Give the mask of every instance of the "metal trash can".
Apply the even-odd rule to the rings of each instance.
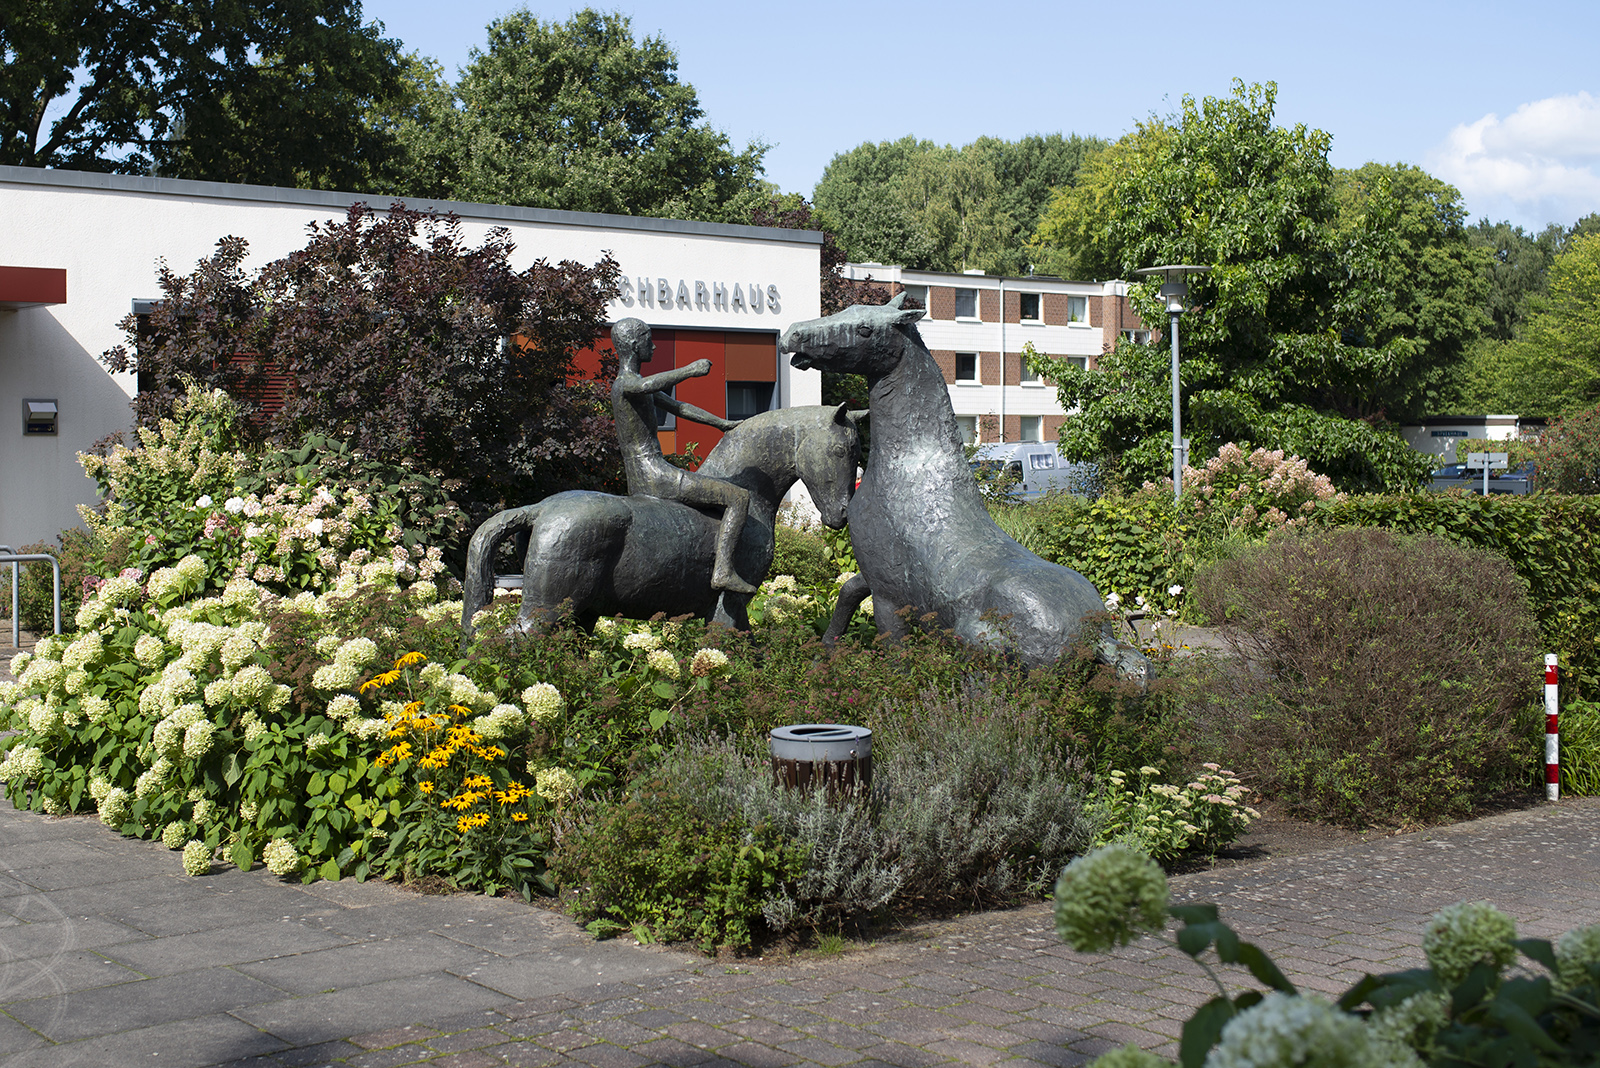
[[[803,724],[775,729],[770,732],[771,764],[775,781],[788,789],[809,790],[819,782],[825,787],[829,796],[865,794],[870,790],[872,773],[871,730],[863,727],[834,724]]]

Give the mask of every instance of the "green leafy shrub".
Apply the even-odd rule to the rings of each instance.
[[[1417,493],[1413,494],[1354,496],[1318,509],[1314,517],[1317,525],[1381,527],[1400,533],[1437,535],[1503,555],[1525,582],[1546,650],[1561,656],[1564,690],[1581,695],[1600,672],[1600,497],[1563,494],[1491,495]]]
[[[569,910],[597,936],[631,929],[640,940],[695,941],[708,951],[724,944],[744,949],[767,934],[761,904],[799,874],[806,860],[804,850],[782,840],[770,826],[710,816],[716,800],[701,791],[716,776],[724,753],[684,745],[659,767],[637,778],[621,796],[578,806],[564,823],[550,865],[560,884],[575,888],[567,900]]]
[[[1600,925],[1574,929],[1555,942],[1515,938],[1515,921],[1484,902],[1462,902],[1434,915],[1422,938],[1428,968],[1365,976],[1334,1003],[1301,993],[1259,946],[1241,940],[1212,904],[1173,906],[1164,873],[1150,860],[1122,846],[1108,846],[1075,861],[1063,871],[1054,893],[1057,936],[1079,952],[1100,952],[1148,933],[1162,935],[1170,918],[1182,924],[1169,942],[1198,963],[1219,991],[1182,1025],[1178,1059],[1183,1068],[1240,1068],[1264,1065],[1373,1065],[1412,1066],[1521,1065],[1576,1066],[1592,1064],[1600,1041]],[[1102,1054],[1092,1068],[1161,1068],[1172,1063],[1132,1046]],[[1258,986],[1232,996],[1208,956],[1218,964],[1245,968]],[[1527,963],[1507,975],[1519,956]]]
[[[1062,863],[1088,846],[1096,827],[1085,811],[1083,763],[1062,748],[1047,724],[1002,700],[970,691],[956,698],[929,693],[902,708],[886,703],[866,719],[874,732],[872,789],[842,800],[820,791],[789,791],[776,784],[764,750],[746,751],[716,736],[687,736],[622,797],[596,803],[589,821],[570,821],[553,866],[563,883],[578,886],[577,907],[581,919],[606,919],[616,930],[645,923],[655,930],[682,929],[661,921],[668,904],[700,917],[716,914],[700,901],[735,899],[719,884],[686,891],[680,854],[715,858],[719,849],[753,848],[766,866],[760,895],[748,881],[736,897],[746,912],[736,934],[829,928],[861,922],[888,911],[979,907],[1035,899],[1047,891]],[[670,836],[679,859],[654,854],[650,843]],[[793,857],[794,869],[772,878],[773,857]],[[670,873],[659,882],[651,881],[653,867]]]
[[[774,527],[775,551],[769,575],[792,575],[800,585],[822,587],[830,585],[838,573],[831,560],[827,541],[816,532],[779,523]]]
[[[1159,860],[1174,860],[1186,855],[1210,857],[1243,834],[1258,813],[1244,802],[1250,791],[1230,771],[1208,762],[1192,781],[1182,786],[1158,782],[1159,770],[1151,766],[1139,767],[1136,780],[1131,781],[1128,773],[1116,768],[1106,775],[1091,802],[1090,811],[1098,827],[1095,845],[1118,843]]]
[[[129,536],[119,537],[109,553],[103,554],[86,532],[78,528],[67,528],[57,536],[57,544],[42,542],[18,547],[20,554],[49,553],[55,556],[61,571],[61,623],[64,634],[75,631],[74,619],[85,594],[105,571],[104,555],[120,558],[125,556]],[[39,633],[51,633],[54,627],[54,574],[47,561],[19,564],[19,619],[23,628]],[[0,602],[9,616],[11,567],[0,567]]]
[[[1195,573],[1193,591],[1201,612],[1220,624],[1239,659],[1215,675],[1218,706],[1233,733],[1235,766],[1301,814],[1346,823],[1424,821],[1460,815],[1512,783],[1525,782],[1532,764],[1533,689],[1540,677],[1537,635],[1523,584],[1503,558],[1433,537],[1403,537],[1379,530],[1345,529],[1280,537]]]
[[[1600,794],[1600,704],[1579,699],[1564,700],[1559,721],[1559,744],[1560,784],[1563,794],[1586,796]]]
[[[1546,430],[1533,450],[1532,458],[1538,466],[1538,489],[1567,493],[1593,494],[1600,493],[1600,408],[1594,408],[1558,420]]]

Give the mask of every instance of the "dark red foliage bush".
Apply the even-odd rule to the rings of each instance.
[[[1211,698],[1233,750],[1228,757],[1241,774],[1303,815],[1356,825],[1414,823],[1462,815],[1515,782],[1526,782],[1536,762],[1534,703],[1541,675],[1538,637],[1525,585],[1503,557],[1432,536],[1400,536],[1384,530],[1344,528],[1274,538],[1196,572],[1191,587],[1196,607],[1222,629],[1238,659],[1220,666]]]

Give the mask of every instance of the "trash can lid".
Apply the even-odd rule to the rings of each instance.
[[[871,730],[863,727],[837,724],[803,724],[776,728],[770,732],[770,749],[776,758],[812,761],[836,761],[869,756],[871,749]]]

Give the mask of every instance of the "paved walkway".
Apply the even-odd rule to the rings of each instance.
[[[507,899],[417,896],[380,883],[287,885],[260,869],[187,879],[176,855],[155,844],[121,838],[88,818],[47,819],[0,806],[0,1063],[21,1068],[70,1066],[345,1065],[379,1068],[419,1062],[454,1068],[501,1066],[784,1065],[1077,1064],[1129,1040],[1170,1055],[1182,1021],[1210,990],[1187,957],[1151,938],[1108,956],[1081,957],[1058,944],[1045,905],[922,926],[893,941],[835,956],[782,961],[721,961],[617,942],[593,943],[560,916]],[[1337,993],[1363,973],[1415,965],[1421,928],[1434,910],[1461,899],[1489,899],[1517,917],[1521,934],[1549,936],[1600,918],[1600,800],[1587,798],[1450,827],[1178,878],[1178,897],[1219,902],[1236,929],[1267,947],[1302,988]]]

